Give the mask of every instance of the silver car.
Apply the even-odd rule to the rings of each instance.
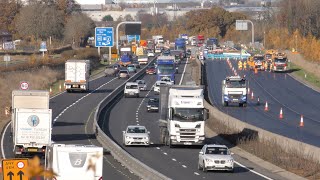
[[[138,145],[149,146],[150,144],[150,139],[149,134],[150,134],[145,127],[146,126],[135,125],[131,125],[127,127],[125,131],[123,131],[123,145],[127,146],[132,145]]]
[[[136,83],[138,83],[138,86],[140,90],[145,91],[147,90],[147,86],[145,81],[143,80],[136,80]]]
[[[205,172],[208,170],[226,170],[232,172],[233,172],[234,168],[234,160],[232,156],[233,155],[225,145],[220,145],[210,144],[208,145],[204,145],[199,154],[198,168],[199,170],[203,170]]]

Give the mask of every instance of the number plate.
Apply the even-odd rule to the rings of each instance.
[[[73,88],[78,88],[80,86],[78,85],[72,85]]]
[[[238,101],[240,100],[237,99],[232,99],[237,102]]]
[[[37,152],[37,149],[32,148],[28,148],[28,151],[31,152]]]
[[[184,142],[184,145],[192,145],[192,143],[190,142]]]

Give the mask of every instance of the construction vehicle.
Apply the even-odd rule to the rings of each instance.
[[[276,55],[277,51],[275,50],[271,49],[266,51],[264,56],[265,60],[266,65],[267,63],[266,70],[271,70],[272,66],[272,60],[275,53]]]
[[[243,107],[247,106],[247,92],[246,81],[245,77],[235,76],[229,76],[231,77],[226,77],[222,82],[222,102],[223,106],[227,106],[231,103],[238,103],[240,107],[243,106]]]
[[[204,91],[202,86],[198,86],[186,85],[182,86],[180,85],[160,85],[160,118],[159,122],[160,132],[160,142],[171,147],[174,145],[203,145],[205,142],[205,121],[209,116],[209,111],[204,108],[204,97],[203,93]]]
[[[265,70],[265,66],[264,65],[265,61],[264,56],[260,54],[255,54],[257,55],[251,56],[249,57],[247,61],[249,68],[249,69],[254,70],[254,69],[261,70]]]
[[[287,71],[289,70],[288,65],[288,61],[287,57],[285,53],[281,53],[277,52],[279,53],[275,53],[272,59],[272,69],[270,69],[274,72],[282,72]]]

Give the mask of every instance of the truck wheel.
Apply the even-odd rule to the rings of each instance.
[[[239,107],[243,107],[243,103],[239,103]]]
[[[243,107],[247,107],[247,103],[243,103],[242,106]]]
[[[223,106],[228,106],[228,102],[223,102]]]

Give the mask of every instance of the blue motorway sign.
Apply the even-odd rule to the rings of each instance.
[[[132,42],[137,41],[135,42],[140,42],[140,35],[127,35],[127,40],[128,42]]]
[[[114,34],[113,27],[96,27],[95,30],[95,47],[113,47],[114,43]]]

